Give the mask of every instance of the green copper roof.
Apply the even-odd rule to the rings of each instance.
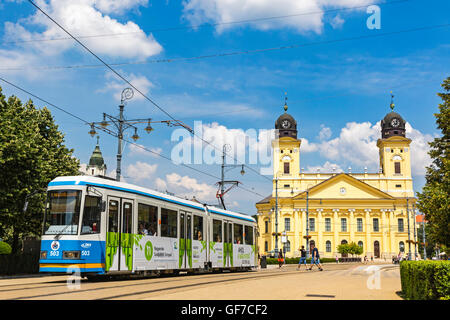
[[[104,165],[104,160],[98,144],[97,144],[89,161],[89,165],[92,166],[98,166],[100,167]]]

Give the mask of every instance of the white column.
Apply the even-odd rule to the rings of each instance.
[[[323,209],[316,209],[317,211],[317,229],[316,229],[318,233],[318,244],[316,245],[319,251],[321,256],[325,253],[325,247],[323,243],[323,232],[324,228],[322,225],[322,213]]]
[[[371,209],[366,209],[364,211],[366,212],[365,219],[366,221],[365,225],[366,235],[366,252],[369,260],[374,253],[373,250],[373,244],[371,238],[371,233],[373,229],[370,215]]]
[[[350,237],[349,242],[356,242],[355,235],[355,228],[356,230],[354,223],[354,213],[355,209],[348,209],[349,213],[349,227]]]
[[[337,246],[339,245],[338,240],[338,225],[339,227],[338,220],[338,213],[339,209],[333,209],[334,214],[333,215],[333,225],[332,223],[334,239],[333,248],[333,255],[334,257],[337,253]]]

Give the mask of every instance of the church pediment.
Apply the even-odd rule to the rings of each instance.
[[[309,189],[309,198],[332,199],[340,199],[344,200],[349,199],[394,199],[392,196],[355,178],[345,173],[341,173],[330,178],[314,186]],[[306,199],[306,191],[295,196],[294,200]]]

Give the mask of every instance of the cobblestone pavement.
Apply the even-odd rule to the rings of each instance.
[[[301,270],[296,269],[297,265],[285,265],[280,269],[276,266],[270,266],[266,269],[261,269],[251,272],[233,272],[165,277],[121,280],[116,279],[112,280],[93,282],[82,280],[79,287],[74,289],[67,286],[68,276],[26,277],[20,278],[0,279],[0,299],[43,299],[48,300],[105,299],[121,299],[134,300],[153,299],[176,300],[184,299],[193,300],[207,300],[211,299],[226,300],[299,300],[325,299],[340,300],[398,300],[402,299],[395,293],[401,289],[398,265],[381,263],[367,264],[323,264],[324,270],[320,272],[316,267],[311,271],[306,271],[303,265]]]

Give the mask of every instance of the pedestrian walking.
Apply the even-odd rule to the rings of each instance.
[[[339,261],[337,254],[336,256],[335,260],[336,258],[336,262],[338,265]]]
[[[312,269],[313,265],[317,265],[317,266],[321,272],[323,269],[320,263],[320,258],[318,249],[316,248],[314,244],[312,244],[311,247],[312,250],[311,265],[309,269],[310,270]]]
[[[302,246],[301,250],[300,248],[301,255],[297,269],[299,270],[302,263],[302,261],[305,265],[305,269],[308,270],[308,268],[306,262],[306,249],[305,251],[304,246]]]
[[[283,253],[281,249],[280,248],[278,255],[279,268],[281,268],[283,264],[284,261],[283,257]]]
[[[367,264],[368,259],[367,256],[368,255],[365,255],[364,260],[364,264]]]
[[[371,258],[371,262],[375,261],[373,260],[374,258],[372,254]]]

